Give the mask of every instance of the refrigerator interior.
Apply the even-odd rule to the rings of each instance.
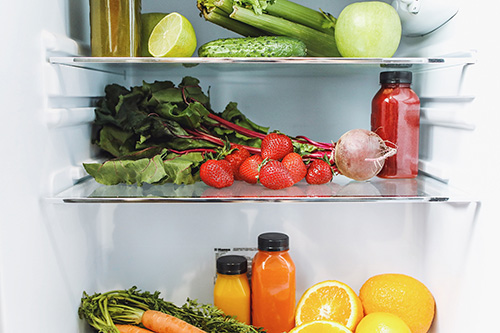
[[[239,109],[253,121],[292,135],[305,135],[319,141],[334,141],[351,128],[369,128],[370,101],[377,90],[380,66],[332,65],[208,64],[186,67],[179,64],[128,64],[76,66],[58,63],[50,59],[89,55],[88,0],[50,0],[10,3],[11,10],[0,13],[6,27],[16,27],[16,33],[3,30],[1,39],[8,52],[3,53],[1,66],[5,121],[1,139],[6,144],[5,161],[2,165],[6,188],[1,194],[3,207],[0,229],[0,332],[25,332],[24,311],[42,332],[92,332],[86,323],[78,318],[77,311],[83,291],[91,293],[136,286],[142,290],[160,290],[164,298],[181,304],[188,298],[211,303],[215,271],[215,257],[228,250],[253,254],[258,234],[267,231],[283,231],[291,237],[291,254],[297,267],[297,299],[310,285],[328,278],[345,282],[357,292],[365,280],[378,273],[394,272],[408,274],[426,283],[437,301],[436,316],[431,333],[486,331],[493,326],[494,311],[493,300],[500,296],[494,286],[500,250],[497,242],[499,210],[495,201],[497,155],[490,137],[499,122],[495,96],[498,90],[493,44],[488,39],[498,4],[490,5],[488,10],[470,1],[461,1],[459,14],[435,32],[421,37],[405,37],[395,57],[436,57],[472,59],[451,66],[413,65],[415,80],[413,87],[422,100],[420,168],[426,182],[407,181],[404,190],[438,189],[436,200],[311,200],[220,201],[118,202],[111,200],[64,202],[59,194],[65,190],[73,200],[72,188],[86,176],[81,163],[99,159],[99,152],[90,142],[94,106],[107,84],[116,83],[129,87],[156,80],[170,80],[177,85],[184,76],[196,76],[210,95],[213,109],[221,111],[230,100],[238,103]],[[199,17],[194,1],[143,1],[143,12],[179,11],[194,25],[199,45],[215,38],[235,36]],[[360,190],[376,195],[391,182],[348,182],[342,178],[329,187],[349,195]],[[350,1],[303,1],[296,1],[337,15]]]

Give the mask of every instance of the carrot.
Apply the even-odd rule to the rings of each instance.
[[[143,313],[142,320],[142,324],[147,328],[157,333],[175,333],[179,332],[190,333],[204,333],[206,332],[176,317],[169,315],[165,313],[153,310],[147,310]]]
[[[115,324],[116,328],[118,329],[120,333],[152,333],[150,330],[144,329],[140,327],[132,325],[129,325]]]

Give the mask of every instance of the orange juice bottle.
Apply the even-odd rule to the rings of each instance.
[[[296,286],[295,277],[295,266],[288,252],[289,248],[289,238],[286,234],[280,233],[265,233],[258,236],[258,252],[255,256],[252,263],[252,275],[251,279],[252,295],[252,325],[259,327],[263,327],[269,333],[278,333],[287,332],[295,326],[294,318],[295,306],[296,302],[295,295]]]
[[[217,277],[214,289],[214,305],[223,311],[226,315],[235,316],[238,321],[248,324],[251,322],[250,300],[251,294],[250,287],[247,275],[247,260],[244,256],[230,255],[225,255],[217,259]]]

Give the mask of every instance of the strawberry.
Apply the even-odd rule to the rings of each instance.
[[[235,149],[228,155],[224,158],[226,160],[231,164],[233,172],[234,178],[236,180],[240,180],[242,179],[239,173],[239,168],[240,166],[246,158],[250,157],[250,154],[248,150],[242,146],[238,145],[232,145]]]
[[[200,170],[200,177],[203,182],[208,185],[216,188],[220,188],[227,187],[232,185],[234,181],[233,171],[229,162],[225,160],[221,160],[209,159],[201,165]]]
[[[252,184],[256,184],[258,180],[259,170],[259,165],[262,163],[263,159],[260,155],[256,154],[251,156],[244,160],[240,166],[239,171],[239,175],[241,179],[248,183]]]
[[[300,181],[306,176],[307,171],[307,167],[303,161],[301,156],[297,153],[292,152],[288,154],[283,158],[282,162],[284,166],[288,169],[295,184]]]
[[[264,137],[261,143],[261,154],[264,159],[280,160],[289,153],[293,152],[293,145],[291,139],[287,136],[283,134],[277,133],[270,133]]]
[[[330,164],[323,160],[315,160],[309,165],[306,176],[306,180],[308,184],[317,184],[315,185],[325,184],[332,180],[333,174]]]
[[[262,185],[270,189],[277,190],[286,188],[292,186],[294,183],[293,179],[290,173],[286,167],[279,161],[275,160],[270,160],[262,166],[259,172],[259,179]]]

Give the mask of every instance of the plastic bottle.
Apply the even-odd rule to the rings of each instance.
[[[251,324],[251,292],[247,274],[247,260],[244,256],[230,255],[225,255],[217,259],[216,268],[217,266],[217,277],[214,289],[214,305],[223,311],[227,315],[236,316],[236,319],[247,324]]]
[[[377,176],[383,178],[415,178],[418,173],[419,134],[420,122],[420,101],[415,92],[411,89],[412,77],[412,73],[407,71],[380,72],[380,79],[381,87],[372,100],[371,130],[378,134],[389,145],[394,145],[397,149],[397,153],[393,156],[386,159],[384,166]]]
[[[294,318],[295,306],[296,302],[295,295],[296,288],[295,275],[295,266],[289,254],[289,238],[286,234],[280,233],[265,233],[258,236],[258,251],[253,260],[252,265],[252,275],[251,279],[252,291],[252,325],[259,327],[263,327],[269,333],[278,333],[287,332],[295,326]]]

